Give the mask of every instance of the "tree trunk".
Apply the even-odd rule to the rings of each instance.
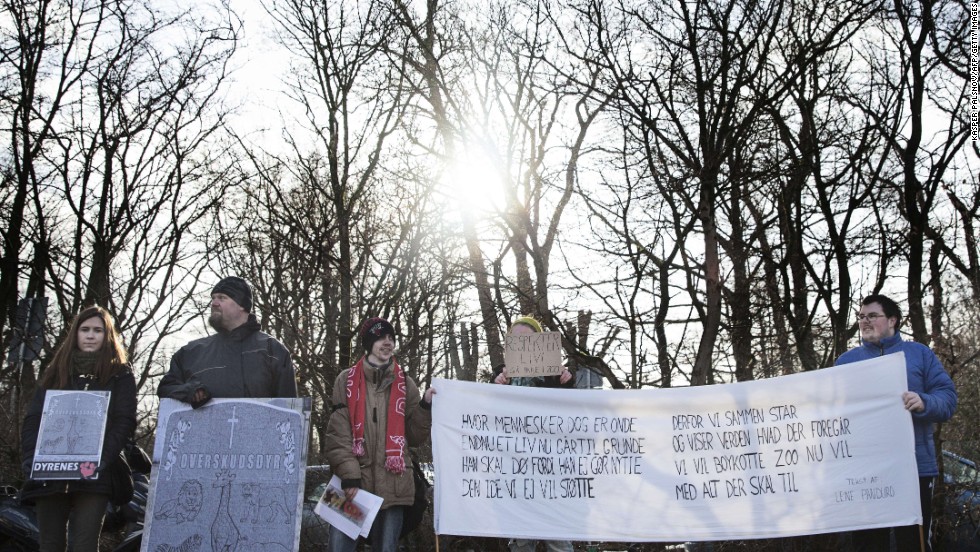
[[[714,208],[715,196],[718,175],[716,170],[710,172],[706,173],[700,180],[701,187],[698,214],[704,236],[704,245],[705,317],[702,323],[702,334],[691,376],[691,385],[707,385],[713,381],[713,353],[718,337],[721,322],[722,290],[718,239]]]

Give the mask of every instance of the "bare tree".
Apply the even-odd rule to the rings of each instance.
[[[956,59],[955,52],[966,52],[968,8],[962,2],[895,0],[881,19],[879,27],[885,39],[873,45],[875,50],[867,55],[874,76],[866,85],[876,89],[875,102],[864,105],[876,128],[887,142],[899,173],[894,191],[899,211],[908,225],[904,242],[909,270],[907,285],[908,317],[914,340],[928,344],[931,339],[924,308],[927,283],[922,278],[926,271],[926,239],[941,240],[930,219],[940,199],[943,185],[949,177],[955,178],[955,170],[968,139],[968,126],[965,115],[967,102],[967,77],[964,58]],[[939,112],[944,114],[943,128],[928,134],[926,128]]]
[[[467,118],[468,139],[487,145],[496,155],[494,166],[499,167],[505,202],[496,220],[504,245],[494,264],[506,288],[496,289],[497,307],[506,322],[513,311],[540,316],[547,327],[559,332],[566,329],[550,299],[552,255],[579,177],[579,164],[591,153],[590,134],[596,121],[612,99],[607,95],[597,94],[598,76],[596,69],[580,69],[558,46],[560,24],[545,2],[530,1],[514,5],[492,3],[481,17],[481,32],[468,34],[474,59],[471,70],[481,84],[470,103],[478,116]],[[596,363],[576,346],[579,341],[574,334],[564,335],[565,350],[582,362]],[[502,269],[513,262],[513,268]]]
[[[229,60],[237,46],[239,22],[222,6],[199,6],[194,13],[161,9],[135,2],[50,2],[3,4],[4,17],[11,16],[13,35],[3,36],[2,56],[4,121],[9,137],[6,148],[12,161],[9,202],[4,201],[5,232],[2,282],[4,309],[14,302],[22,285],[28,294],[51,297],[48,352],[58,345],[67,322],[84,305],[99,303],[109,308],[117,318],[141,389],[163,368],[168,337],[180,331],[197,312],[194,284],[208,261],[200,248],[201,222],[218,205],[224,185],[224,118],[229,110],[221,97]],[[33,371],[23,384],[33,385]]]
[[[462,53],[465,35],[457,14],[449,10],[438,0],[427,0],[424,13],[419,15],[403,0],[395,0],[394,10],[408,38],[404,48],[390,50],[394,58],[404,60],[407,79],[417,83],[417,90],[431,119],[439,144],[430,150],[443,161],[453,159],[461,148],[460,143],[465,134],[463,113],[467,112],[466,95],[458,90],[459,76],[454,70],[453,62],[442,57],[454,53]],[[464,211],[462,215],[462,232],[468,256],[469,269],[474,279],[491,365],[503,364],[501,332],[489,279],[489,272],[473,215]]]
[[[330,410],[324,403],[331,394],[336,376],[360,357],[358,326],[365,316],[388,316],[401,337],[399,359],[417,381],[428,382],[436,371],[443,330],[456,324],[445,316],[453,310],[460,292],[459,272],[453,249],[458,243],[437,225],[421,223],[439,219],[431,194],[433,177],[426,163],[413,160],[405,151],[407,111],[414,88],[404,80],[403,60],[386,55],[390,43],[404,40],[385,2],[342,2],[329,5],[308,0],[265,5],[276,24],[277,41],[294,55],[286,92],[299,108],[297,119],[286,118],[285,151],[264,151],[243,137],[244,162],[240,169],[249,182],[236,191],[247,208],[217,219],[221,229],[215,246],[221,249],[221,265],[254,283],[263,324],[292,350],[301,387],[315,398],[313,425],[320,447]]]
[[[845,348],[853,288],[850,265],[854,258],[879,249],[883,235],[878,232],[876,184],[885,175],[887,156],[881,140],[868,128],[868,121],[854,105],[863,101],[853,84],[855,51],[847,45],[880,10],[876,3],[841,5],[795,5],[787,19],[795,28],[778,46],[779,57],[785,63],[798,65],[800,77],[790,84],[786,98],[769,109],[773,153],[764,160],[763,171],[775,177],[757,197],[760,204],[751,206],[754,219],[761,226],[772,212],[778,234],[763,241],[765,272],[777,277],[781,284],[767,291],[765,299],[771,303],[777,332],[788,330],[789,335],[778,339],[794,344],[799,364],[806,371],[829,365]],[[834,337],[831,347],[820,346],[819,339],[827,334]],[[820,327],[825,318],[829,324],[825,330]],[[826,45],[814,51],[811,44]],[[813,56],[799,55],[812,50]]]

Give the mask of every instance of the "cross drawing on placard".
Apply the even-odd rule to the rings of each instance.
[[[240,420],[236,416],[236,408],[238,407],[233,407],[232,417],[227,420],[231,425],[231,429],[229,441],[229,448],[232,448],[234,433],[235,426]]]

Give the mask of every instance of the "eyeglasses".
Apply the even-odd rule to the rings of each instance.
[[[873,322],[880,318],[885,318],[885,315],[880,313],[873,312],[866,314],[858,314],[856,318],[860,321],[864,321],[867,320]]]

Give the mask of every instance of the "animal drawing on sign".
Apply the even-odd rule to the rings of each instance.
[[[250,543],[248,538],[243,536],[238,549],[238,552],[288,552],[288,548],[277,542],[262,542]]]
[[[161,507],[159,511],[154,513],[154,519],[162,520],[167,519],[175,520],[177,524],[187,521],[194,521],[199,513],[203,502],[203,487],[199,480],[194,479],[183,482],[176,498],[168,501]]]
[[[249,518],[252,524],[258,523],[260,518],[264,518],[265,522],[270,523],[275,521],[280,514],[284,523],[288,523],[290,515],[285,506],[285,500],[282,488],[278,487],[264,487],[257,483],[243,483],[242,494],[245,504],[240,522],[246,522]]]
[[[276,426],[280,433],[280,442],[283,446],[285,454],[283,464],[288,474],[294,473],[295,469],[294,460],[295,462],[295,436],[291,429],[291,425],[289,421],[278,422]]]
[[[221,489],[220,499],[215,517],[211,527],[211,552],[236,552],[238,544],[240,533],[229,512],[229,505],[231,497],[231,485],[237,475],[226,470],[222,470],[216,474],[216,479],[212,486]]]
[[[59,450],[59,446],[61,445],[65,438],[63,435],[53,438],[44,440],[40,448],[40,452],[43,454],[55,454]]]
[[[65,427],[66,420],[62,417],[57,417],[51,425],[45,428],[45,435],[57,434],[57,436],[53,436],[46,439],[40,444],[39,451],[42,454],[57,454],[60,450],[65,438],[63,434]],[[53,414],[46,413],[48,416]]]
[[[168,447],[166,462],[162,469],[168,473],[167,480],[172,479],[174,472],[172,469],[177,463],[177,451],[184,440],[187,432],[191,426],[191,422],[184,420],[177,422],[177,427],[170,433],[170,441]]]
[[[98,454],[100,451],[97,439],[92,430],[92,423],[89,418],[81,417],[77,419],[76,430],[78,434],[78,444],[75,452],[78,454]]]
[[[72,455],[75,451],[75,448],[81,436],[79,431],[80,427],[76,427],[76,424],[79,423],[79,419],[72,417],[70,426],[67,435],[67,452]]]
[[[179,546],[173,546],[166,544],[161,544],[156,547],[155,552],[197,552],[200,550],[203,539],[198,533],[186,538]]]

